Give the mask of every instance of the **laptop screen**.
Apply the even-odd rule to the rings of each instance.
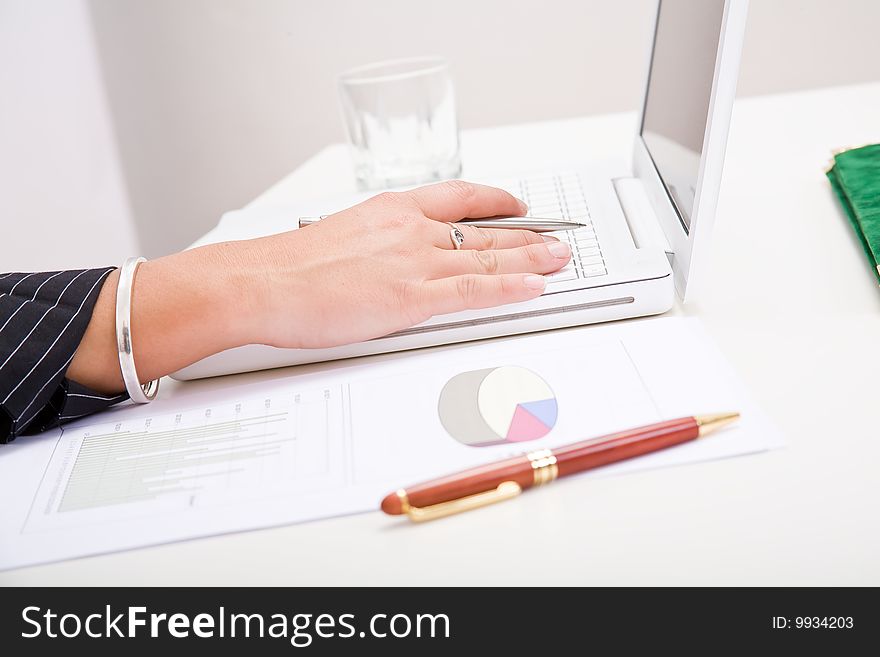
[[[725,2],[721,0],[660,0],[645,104],[640,134],[687,232],[690,226],[706,127]]]

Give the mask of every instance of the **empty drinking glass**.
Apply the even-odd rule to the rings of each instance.
[[[376,63],[352,69],[340,76],[339,83],[344,119],[350,142],[356,177],[362,190],[419,183],[458,176],[461,169],[454,91],[447,64],[443,59],[422,57]]]

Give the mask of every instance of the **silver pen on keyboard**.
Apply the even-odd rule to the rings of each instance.
[[[455,223],[483,228],[516,229],[529,230],[538,233],[569,230],[573,230],[588,226],[588,224],[565,220],[533,217],[525,216],[526,217],[497,217],[478,219],[463,219]],[[298,219],[300,228],[316,223],[328,215],[324,215],[320,217],[305,217]]]

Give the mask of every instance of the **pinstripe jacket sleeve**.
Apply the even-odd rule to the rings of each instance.
[[[110,396],[95,392],[67,379],[65,375],[88,325],[103,282],[113,267],[96,269],[33,273],[0,273],[0,443],[9,442],[19,435],[42,431],[66,421],[96,412],[127,398],[126,394]]]

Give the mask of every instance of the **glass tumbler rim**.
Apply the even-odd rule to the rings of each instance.
[[[445,58],[438,56],[417,56],[384,60],[357,66],[347,70],[337,77],[341,86],[374,84],[399,81],[439,72],[449,68],[449,63]],[[418,67],[412,69],[386,73],[376,73],[372,75],[363,75],[372,71],[408,65],[414,65]]]

